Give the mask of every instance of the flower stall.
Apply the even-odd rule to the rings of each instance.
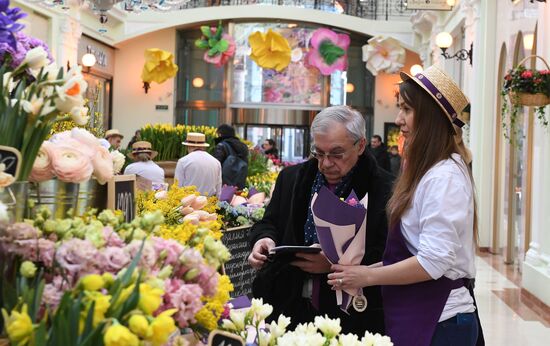
[[[548,118],[546,117],[545,108],[550,102],[550,67],[543,57],[532,55],[521,60],[517,67],[511,70],[504,78],[504,83],[501,95],[503,99],[501,113],[503,118],[504,136],[512,142],[519,132],[518,126],[520,126],[518,117],[521,107],[536,107],[535,112],[540,123],[545,129],[548,125]],[[545,70],[528,69],[523,65],[526,61],[534,58],[538,58],[545,64],[546,68]]]

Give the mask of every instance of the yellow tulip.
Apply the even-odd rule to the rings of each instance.
[[[91,274],[84,277],[80,280],[80,282],[85,291],[96,291],[102,289],[105,285],[105,281],[102,276],[101,276],[97,274]]]
[[[137,336],[132,333],[129,329],[124,326],[117,324],[118,325],[113,325],[108,328],[104,336],[104,342],[105,346],[139,346],[139,340]]]
[[[8,338],[12,343],[20,345],[26,345],[32,335],[33,329],[32,321],[27,312],[27,305],[25,304],[20,312],[13,310],[9,316],[6,310],[2,308],[2,312],[4,319],[5,328],[8,334]]]
[[[162,297],[164,293],[163,289],[156,288],[152,288],[150,285],[141,283],[139,288],[140,292],[140,296],[138,306],[142,311],[149,315],[158,309],[162,302]]]
[[[147,338],[152,336],[152,330],[149,325],[147,318],[141,315],[133,315],[129,320],[129,326],[131,331],[136,334],[140,337],[143,338]]]
[[[178,310],[174,309],[171,309],[163,312],[157,316],[150,326],[152,334],[147,340],[151,342],[155,346],[160,346],[165,344],[169,337],[176,329],[175,320],[170,316]]]
[[[270,28],[266,34],[258,31],[249,36],[249,41],[252,51],[250,56],[252,60],[256,62],[260,67],[268,69],[275,69],[279,72],[285,69],[289,65],[291,58],[291,49],[287,40],[280,33],[273,32]]]

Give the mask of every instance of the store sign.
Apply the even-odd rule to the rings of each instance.
[[[407,0],[407,10],[433,10],[448,11],[452,10],[452,6],[447,5],[447,0]]]

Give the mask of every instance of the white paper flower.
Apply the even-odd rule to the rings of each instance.
[[[35,70],[40,69],[45,66],[50,64],[47,53],[43,47],[39,46],[28,51],[25,58],[21,64],[26,64],[31,70]]]
[[[111,157],[113,161],[114,171],[115,174],[119,174],[121,170],[125,163],[125,156],[117,150],[115,150],[110,152]]]
[[[340,322],[340,318],[334,319],[330,319],[326,314],[324,317],[318,316],[315,317],[314,323],[325,336],[330,339],[339,334],[341,330]]]
[[[389,37],[377,36],[370,39],[367,45],[362,46],[363,55],[363,59],[366,63],[366,67],[375,77],[379,72],[392,73],[396,73],[404,66],[406,54],[405,50],[396,39]]]
[[[0,221],[9,221],[9,217],[7,211],[7,206],[1,202],[0,203]]]

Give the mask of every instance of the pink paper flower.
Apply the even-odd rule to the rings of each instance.
[[[52,162],[51,155],[52,157],[51,151],[54,150],[53,144],[47,141],[44,141],[34,162],[32,170],[28,179],[33,182],[42,182],[51,179],[55,176],[53,171]]]
[[[348,35],[344,34],[338,34],[330,29],[322,28],[318,28],[313,34],[310,41],[311,48],[307,55],[306,61],[309,65],[318,68],[322,75],[329,75],[338,70],[343,71],[347,70],[347,50],[350,44],[350,39]]]
[[[209,63],[213,64],[217,67],[221,67],[227,63],[233,56],[235,52],[236,46],[233,37],[228,34],[222,34],[222,40],[226,40],[228,43],[228,47],[225,52],[219,53],[213,56],[209,56],[207,51],[204,53],[203,60]],[[214,33],[216,28],[211,28],[214,29]]]
[[[100,146],[97,149],[96,155],[92,159],[93,169],[93,173],[98,182],[103,185],[109,180],[113,178],[114,174],[114,169],[113,160],[107,148]]]
[[[57,177],[62,181],[67,182],[80,183],[89,180],[93,171],[93,167],[90,161],[90,158],[78,149],[63,145],[52,150],[52,163],[53,169]]]

